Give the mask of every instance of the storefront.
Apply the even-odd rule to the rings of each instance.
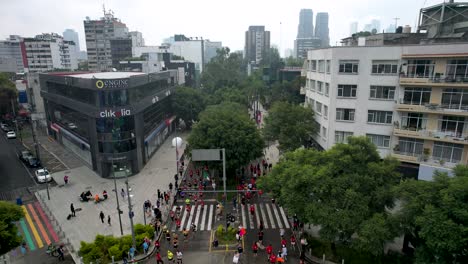
[[[49,134],[77,155],[102,177],[122,177],[138,173],[173,130],[173,123],[175,119],[172,110],[172,95],[177,76],[176,70],[149,74],[126,72],[113,72],[63,75],[45,74],[40,74],[41,86],[41,93],[44,99],[46,114],[49,130]]]

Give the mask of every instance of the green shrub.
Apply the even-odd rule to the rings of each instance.
[[[216,236],[220,237],[221,236],[224,234],[224,227],[221,223],[220,226],[219,224],[216,230]]]
[[[143,233],[145,233],[145,225],[140,224],[136,224],[134,227],[135,235],[139,235]]]
[[[122,255],[123,251],[120,249],[118,244],[116,244],[109,248],[108,253],[111,258],[113,255],[115,260],[120,259],[118,260],[122,259]]]
[[[83,256],[84,263],[88,263],[92,262],[95,263],[98,261],[100,261],[100,263],[106,263],[108,262],[108,258],[106,258],[105,253],[101,251],[98,247],[93,247],[91,251],[84,255]]]

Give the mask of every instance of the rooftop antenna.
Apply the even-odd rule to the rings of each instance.
[[[395,21],[395,33],[397,28],[397,23],[400,18],[396,17],[392,19],[396,20]]]
[[[103,8],[104,17],[106,14],[105,5],[104,2],[102,6]]]

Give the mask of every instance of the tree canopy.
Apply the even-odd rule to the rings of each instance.
[[[198,121],[198,116],[200,112],[204,110],[206,106],[206,102],[205,97],[198,89],[187,87],[177,87],[174,96],[173,105],[174,111],[177,116],[183,120],[189,130],[192,126],[193,121]]]
[[[263,155],[264,142],[259,132],[254,123],[249,117],[246,108],[236,103],[227,102],[218,105],[208,106],[200,115],[200,121],[194,125],[191,133],[188,139],[189,145],[189,149],[201,149],[222,148],[226,148],[226,165],[228,170],[234,170]]]
[[[267,118],[265,116],[265,125],[263,132],[266,140],[278,140],[280,150],[285,151],[289,151],[294,150],[304,145],[318,130],[314,117],[314,113],[312,109],[303,107],[299,105],[294,105],[287,102],[280,102],[273,103],[273,105],[269,111]]]
[[[329,150],[321,152],[313,149],[299,149],[293,152],[286,153],[268,176],[260,179],[259,183],[260,187],[272,193],[289,212],[297,214],[302,221],[321,226],[320,233],[321,238],[333,242],[352,243],[357,247],[377,255],[383,253],[383,247],[385,243],[396,235],[391,226],[387,221],[388,215],[386,208],[392,208],[394,199],[392,188],[398,184],[400,176],[395,170],[399,163],[395,160],[390,158],[381,160],[374,144],[365,137],[350,137],[347,144],[338,144]],[[353,234],[358,234],[359,240],[352,240]]]
[[[10,202],[0,201],[0,255],[6,254],[11,250],[17,247],[21,244],[22,240],[21,236],[18,235],[18,231],[15,222],[20,220],[24,215],[22,209],[18,206]]]
[[[454,169],[454,177],[449,177],[446,173],[436,172],[433,181],[424,181],[408,180],[402,183],[398,188],[398,192],[402,201],[402,209],[398,213],[400,224],[404,227],[405,231],[413,236],[411,243],[415,248],[416,261],[419,263],[468,263],[468,255],[466,250],[468,249],[468,167],[460,165]]]
[[[269,103],[273,105],[274,103],[279,101],[283,101],[298,105],[305,102],[305,97],[300,94],[300,89],[303,84],[305,80],[303,77],[298,77],[292,81],[286,81],[274,83],[271,87],[270,93],[269,97],[270,97]]]
[[[12,99],[15,103],[16,102],[17,92],[15,85],[10,79],[8,74],[6,73],[0,73],[0,115],[3,115],[8,113],[12,113],[11,105],[11,101]]]

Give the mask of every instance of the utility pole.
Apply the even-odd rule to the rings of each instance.
[[[22,143],[22,136],[18,126],[18,122],[15,109],[14,104],[14,102],[12,98],[11,100],[11,104],[14,120],[14,121],[16,128],[16,134],[17,132],[20,136],[20,140]]]
[[[114,166],[114,162],[113,164],[114,157],[112,157],[111,164],[112,168],[112,173],[114,181],[114,189],[116,197],[117,206],[118,216],[120,227],[121,234],[123,237],[123,230],[121,216],[121,212],[119,202],[118,192],[116,180]]]
[[[396,17],[394,18],[395,22],[395,32],[396,34],[397,24],[397,23],[400,18]]]
[[[226,159],[225,148],[222,149],[223,161],[223,184],[224,190],[225,204],[226,202],[227,197],[226,188]]]
[[[134,213],[132,210],[131,198],[130,194],[130,190],[128,182],[128,176],[126,173],[126,180],[125,182],[127,191],[128,201],[128,205],[130,222],[131,228],[132,242],[133,248],[137,249],[136,248],[136,243],[135,238],[134,225],[133,221]]]

